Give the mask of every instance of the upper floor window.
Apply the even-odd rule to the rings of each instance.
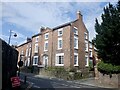
[[[85,66],[89,66],[89,62],[88,57],[89,56],[85,55]]]
[[[35,51],[34,49],[35,53],[38,53],[38,44],[35,44]]]
[[[28,49],[26,49],[26,56],[28,56]]]
[[[62,38],[58,38],[58,49],[62,49],[63,41],[62,43]]]
[[[85,41],[85,51],[88,51],[88,41]]]
[[[90,53],[90,57],[92,57],[92,51],[88,52]]]
[[[39,38],[39,36],[36,37],[36,42],[38,42]]]
[[[49,33],[46,33],[45,35],[45,39],[48,39],[49,35]]]
[[[60,54],[56,54],[56,66],[63,66],[64,64],[64,53],[58,53]]]
[[[31,47],[31,44],[29,44],[29,47]]]
[[[78,35],[78,30],[75,26],[73,29],[75,35]]]
[[[29,57],[31,54],[31,48],[29,48]]]
[[[74,53],[74,66],[78,66],[78,53]]]
[[[23,56],[24,53],[22,49],[21,53]]]
[[[44,51],[47,51],[48,49],[48,41],[45,41],[44,46]]]
[[[63,28],[59,29],[58,30],[58,36],[62,36],[63,34]]]
[[[74,48],[77,49],[78,49],[78,37],[75,37],[74,35]]]
[[[89,47],[92,48],[92,43],[89,43]]]
[[[85,39],[88,39],[88,34],[86,32],[84,33]]]

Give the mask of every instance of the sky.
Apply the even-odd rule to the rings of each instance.
[[[77,11],[80,11],[83,16],[83,21],[86,27],[89,32],[89,40],[91,41],[95,36],[95,31],[94,27],[95,23],[95,18],[98,18],[99,22],[101,22],[101,15],[103,12],[103,8],[108,5],[110,0],[98,0],[100,1],[92,0],[73,0],[75,1],[69,0],[63,0],[59,1],[55,0],[48,1],[48,0],[45,1],[45,0],[22,0],[0,0],[2,1],[0,4],[0,27],[2,27],[0,33],[0,37],[8,43],[9,36],[10,34],[10,30],[12,30],[12,32],[10,44],[17,45],[19,45],[25,42],[27,37],[31,37],[36,34],[40,32],[40,28],[42,27],[46,27],[53,28],[62,24],[72,21],[76,19],[76,15]],[[109,3],[112,3],[114,6],[117,2],[117,0],[111,0],[113,1]],[[17,35],[17,37],[14,37],[15,32]]]

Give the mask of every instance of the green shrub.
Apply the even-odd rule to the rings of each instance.
[[[100,73],[109,74],[116,74],[120,73],[120,66],[113,65],[109,63],[105,63],[102,61],[100,62],[99,62],[97,67],[98,69],[98,71],[102,72]]]
[[[76,72],[76,68],[70,68],[69,72]]]
[[[89,61],[89,71],[94,71],[94,69],[92,61]]]

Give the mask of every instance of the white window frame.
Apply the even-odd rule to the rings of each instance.
[[[28,55],[28,47],[26,50],[26,58]]]
[[[85,37],[84,35],[85,39],[88,39],[88,34],[89,33],[85,32],[84,33]]]
[[[74,53],[74,57],[76,55],[77,57],[77,64],[74,64],[74,66],[79,66],[78,63],[78,53]],[[76,58],[74,58],[74,59],[75,59]],[[75,60],[74,61],[75,63]]]
[[[38,65],[38,56],[34,56],[33,61],[33,65]],[[37,58],[37,63],[34,63],[35,61],[34,62],[35,58]]]
[[[31,54],[31,48],[29,48],[29,57]]]
[[[89,43],[89,47],[92,48],[92,43]]]
[[[73,30],[74,34],[77,35],[78,35],[78,28],[76,27],[74,27]],[[74,30],[76,30],[76,32],[75,34]]]
[[[93,54],[91,49],[89,50],[90,56],[91,58]],[[90,54],[90,52],[91,52],[91,53]]]
[[[64,53],[60,53],[56,54],[56,57],[55,66],[64,66]],[[58,56],[59,58],[59,56],[63,56],[63,64],[59,64]]]
[[[86,67],[88,67],[89,66],[89,58],[88,58],[88,55],[85,55],[85,61],[86,63],[85,64]],[[88,59],[86,60],[86,58]],[[87,61],[87,62],[86,61]]]
[[[39,40],[39,36],[37,36],[35,41],[38,42]]]
[[[28,58],[27,62],[27,66],[30,66],[30,58]]]
[[[24,61],[24,66],[27,66],[27,60]]]
[[[24,52],[23,49],[22,49],[21,53],[23,56]]]
[[[63,42],[62,37],[60,38],[58,38],[58,51],[60,48],[61,50],[63,46]],[[60,39],[62,42],[62,47],[59,46],[60,42],[59,44]]]
[[[89,52],[88,51],[88,41],[85,40],[85,51]]]
[[[39,46],[38,45],[38,43],[35,44],[34,52],[37,53],[38,53],[38,47],[37,49],[35,48]]]
[[[58,36],[62,36],[63,34],[63,28],[59,28],[61,29],[58,29]],[[60,31],[62,31],[62,34],[60,34]]]
[[[47,40],[49,38],[49,33],[46,33],[45,36],[45,40]],[[46,37],[47,35],[48,37]]]
[[[46,43],[48,43],[48,41],[45,41],[44,46],[44,51],[48,51],[48,46],[46,50],[45,46],[46,48]]]
[[[29,47],[31,47],[31,44],[29,44]]]
[[[77,43],[76,48],[75,45],[74,46],[75,49],[78,49],[78,37],[74,36],[74,44],[75,44],[75,39],[77,39]]]

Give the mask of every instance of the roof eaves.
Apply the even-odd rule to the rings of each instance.
[[[74,21],[69,22],[58,26],[53,28],[53,30],[54,30],[67,26],[72,24],[70,23],[73,23],[78,20],[74,20]]]

